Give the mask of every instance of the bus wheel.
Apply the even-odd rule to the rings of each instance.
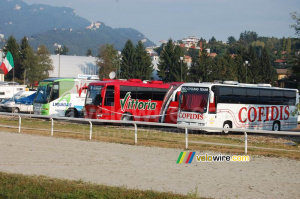
[[[280,123],[277,121],[276,120],[273,124],[272,130],[275,131],[280,131]]]
[[[19,113],[19,111],[20,113],[19,108],[14,108],[13,111],[13,113]]]
[[[224,128],[232,128],[232,126],[231,122],[224,122],[223,127]],[[228,135],[229,133],[229,131],[225,130],[223,130],[222,133],[224,135]]]
[[[72,110],[67,110],[66,114],[64,115],[67,117],[76,117],[76,115],[75,110],[71,109]]]
[[[133,119],[131,114],[129,113],[124,113],[122,116],[121,120],[126,121],[132,121]]]

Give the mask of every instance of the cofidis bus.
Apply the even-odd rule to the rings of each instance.
[[[169,110],[168,107],[178,107],[178,98],[176,96],[177,89],[182,83],[165,84],[160,81],[152,81],[144,82],[139,79],[131,79],[129,80],[107,80],[90,83],[88,87],[86,87],[87,91],[85,106],[85,117],[95,119],[120,120],[133,120],[138,121],[159,122],[165,121],[171,123],[177,123],[177,109]],[[173,99],[171,100],[167,100],[166,96]]]
[[[240,84],[231,82],[227,82],[230,84],[197,83],[186,83],[182,85],[180,100],[179,99],[178,123],[191,125],[211,127],[268,130],[272,130],[276,131],[283,130],[288,130],[297,127],[297,118],[298,90],[292,89],[287,89],[272,87],[270,85]],[[222,133],[229,133],[226,131]]]
[[[36,96],[33,103],[34,114],[45,115],[57,116],[78,117],[81,115],[81,111],[84,107],[85,97],[86,92],[83,92],[79,97],[79,92],[80,88],[86,86],[91,82],[96,80],[79,79],[71,78],[51,78],[40,81],[38,88]]]

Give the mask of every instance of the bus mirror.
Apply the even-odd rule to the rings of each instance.
[[[210,103],[214,103],[214,92],[212,90],[210,93]]]
[[[79,89],[79,97],[81,97],[81,94],[83,90],[88,89],[88,87],[86,86],[82,87]]]

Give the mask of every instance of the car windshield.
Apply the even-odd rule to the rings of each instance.
[[[46,85],[40,85],[38,88],[38,90],[36,96],[34,100],[34,103],[40,103],[44,104],[48,103],[50,92],[51,92],[52,84],[48,84]]]
[[[208,88],[192,87],[183,87],[182,89],[180,101],[180,108],[182,111],[193,112],[197,112],[204,113],[207,111],[208,95],[209,95]]]
[[[90,85],[86,98],[86,104],[91,105],[101,105],[102,102],[101,91],[103,87],[104,86],[98,86],[92,85],[91,87]]]

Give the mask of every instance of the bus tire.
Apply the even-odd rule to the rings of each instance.
[[[77,111],[73,109],[69,109],[68,111],[67,109],[65,116],[68,117],[72,117],[73,118],[77,116],[76,112]]]
[[[20,112],[19,108],[13,108],[13,113],[19,113]]]
[[[232,128],[232,123],[228,121],[226,121],[225,123],[224,121],[223,128]],[[231,132],[229,131],[223,130],[222,133],[223,135],[227,135]]]
[[[122,121],[132,121],[133,119],[132,115],[129,113],[124,113],[121,118]]]
[[[280,122],[278,121],[274,121],[273,124],[272,130],[275,131],[280,131]]]

